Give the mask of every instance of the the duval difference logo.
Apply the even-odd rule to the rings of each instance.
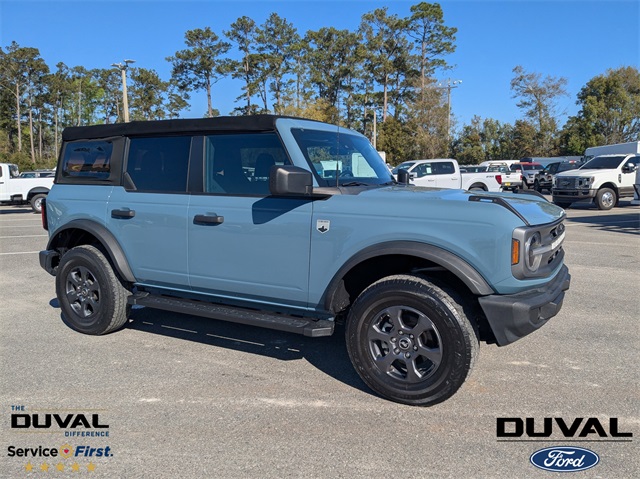
[[[496,420],[496,434],[499,442],[540,442],[561,441],[565,443],[590,442],[632,442],[633,433],[620,430],[618,418],[610,418],[604,421],[594,417],[568,419],[553,417],[547,417],[539,419],[530,417],[526,418],[503,417]],[[577,472],[592,468],[600,462],[598,454],[586,448],[568,445],[548,447],[535,451],[530,457],[530,463],[537,468],[557,472]]]
[[[27,410],[26,406],[20,405],[12,405],[9,423],[12,432],[21,438],[18,444],[8,445],[6,456],[12,458],[18,458],[24,461],[20,466],[27,472],[39,471],[48,472],[79,472],[85,470],[89,472],[95,471],[97,463],[113,457],[113,451],[109,445],[95,445],[87,443],[71,446],[68,442],[58,447],[39,444],[35,446],[24,440],[28,437],[35,437],[42,438],[42,434],[64,435],[65,437],[86,438],[107,438],[109,434],[109,425],[99,413],[94,410],[90,412],[77,410]],[[39,436],[26,436],[30,434],[36,434]]]

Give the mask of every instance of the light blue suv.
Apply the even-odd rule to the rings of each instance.
[[[56,277],[57,294],[66,323],[81,333],[100,335],[122,328],[127,320],[130,306],[135,304],[314,336],[332,335],[335,323],[345,321],[346,343],[354,367],[365,382],[380,395],[405,404],[432,405],[453,396],[469,375],[481,340],[504,346],[536,330],[559,311],[571,278],[563,263],[564,211],[536,194],[490,194],[409,186],[402,172],[397,183],[365,136],[334,125],[294,118],[263,115],[146,122],[66,128],[55,181],[42,212],[50,237],[47,250],[40,253],[41,266]]]

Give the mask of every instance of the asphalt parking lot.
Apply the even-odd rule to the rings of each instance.
[[[619,207],[605,213],[590,205],[568,209],[566,260],[573,280],[560,314],[537,332],[505,348],[482,344],[479,359],[469,380],[452,399],[431,408],[415,408],[391,403],[372,394],[351,369],[340,328],[333,337],[314,339],[223,322],[146,309],[133,310],[127,328],[103,337],[89,337],[72,331],[61,320],[53,278],[39,267],[37,252],[45,247],[47,238],[38,217],[25,207],[0,206],[0,394],[2,407],[0,477],[242,478],[469,477],[479,478],[554,477],[558,474],[535,469],[528,461],[534,451],[551,446],[570,445],[588,448],[600,455],[600,464],[574,477],[628,478],[640,476],[640,375],[638,365],[640,361],[640,208],[623,201]],[[539,431],[544,417],[562,418],[569,424],[577,418],[597,418],[607,437],[600,438],[596,427],[584,437],[565,438],[556,427],[550,440],[497,441],[496,422],[498,417],[533,418]],[[54,422],[51,428],[11,428],[11,414],[85,417],[109,428],[73,428],[109,433],[106,437],[69,437]],[[9,457],[9,448],[60,448],[66,444],[76,451],[110,447],[111,456]],[[631,432],[633,436],[611,437],[610,419],[618,419],[618,432]]]

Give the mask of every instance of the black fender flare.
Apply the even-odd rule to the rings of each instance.
[[[353,255],[336,273],[325,290],[321,302],[324,306],[325,310],[330,311],[335,293],[339,289],[344,276],[354,267],[364,261],[378,256],[397,255],[415,256],[432,262],[442,267],[452,273],[466,285],[473,294],[480,296],[494,294],[495,292],[480,273],[466,261],[452,253],[439,247],[424,243],[409,241],[393,241],[370,246]]]
[[[67,230],[74,229],[84,230],[94,236],[104,247],[113,265],[119,274],[125,281],[133,283],[136,281],[123,250],[119,243],[112,233],[104,226],[94,221],[85,219],[78,219],[70,222],[53,232],[47,246],[47,250],[54,250],[61,245],[59,243],[60,234]]]

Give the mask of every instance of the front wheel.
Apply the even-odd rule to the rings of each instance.
[[[93,335],[102,335],[119,329],[126,323],[129,310],[127,303],[127,298],[129,294],[115,274],[109,262],[99,249],[93,246],[87,245],[81,245],[70,250],[62,256],[56,276],[56,290],[65,323],[73,329],[82,333]]]
[[[385,277],[364,290],[354,303],[350,311],[346,328],[346,340],[348,352],[355,369],[366,384],[380,395],[396,402],[412,405],[429,406],[447,400],[463,385],[471,370],[479,349],[477,336],[466,314],[461,300],[456,293],[420,277],[407,275]]]
[[[609,210],[613,208],[617,203],[618,199],[616,193],[612,189],[608,188],[602,188],[597,192],[596,197],[596,204],[600,210]]]

